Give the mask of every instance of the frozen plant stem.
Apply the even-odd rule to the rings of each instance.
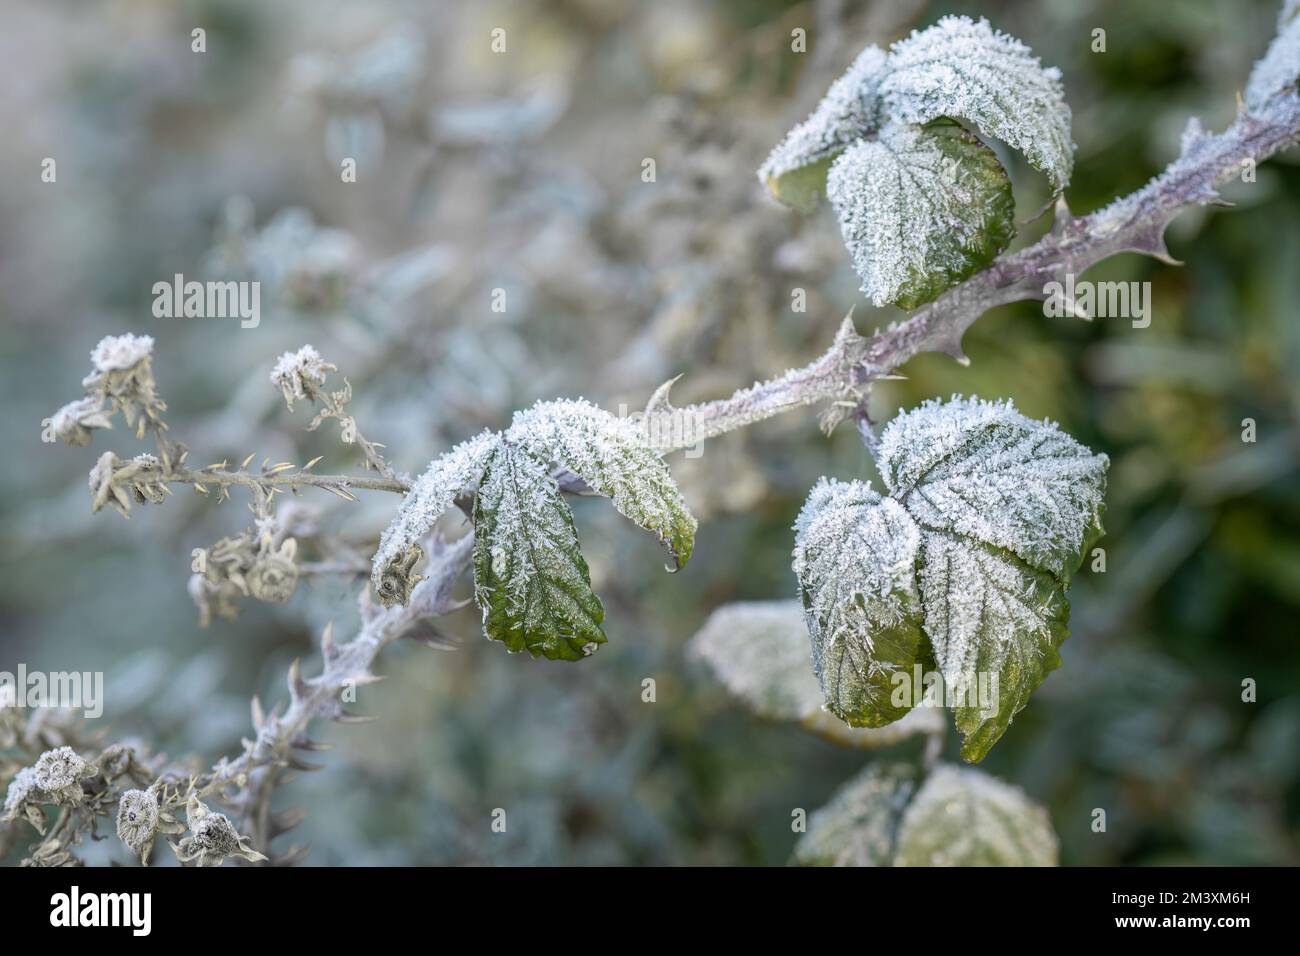
[[[1139,252],[1176,265],[1165,247],[1164,228],[1182,209],[1195,204],[1229,205],[1218,198],[1215,187],[1239,175],[1246,160],[1258,163],[1300,140],[1300,98],[1293,97],[1265,120],[1239,106],[1237,117],[1223,133],[1203,134],[1195,120],[1189,124],[1180,157],[1143,188],[1085,217],[1072,217],[1063,199],[1057,201],[1054,228],[1034,245],[998,260],[899,322],[867,338],[858,334],[846,318],[829,350],[811,364],[737,392],[726,399],[690,405],[679,411],[693,423],[686,436],[663,434],[655,446],[662,452],[678,450],[793,409],[828,401],[836,402],[822,420],[828,431],[850,414],[871,382],[886,377],[919,353],[937,351],[967,363],[961,344],[964,333],[985,311],[1014,301],[1045,298],[1044,286],[1068,273],[1078,275],[1091,266],[1120,252]],[[666,396],[656,410],[664,411]]]

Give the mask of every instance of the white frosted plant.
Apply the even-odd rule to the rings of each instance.
[[[988,265],[1014,236],[1014,202],[1007,172],[981,137],[1003,141],[1046,175],[1057,194],[1069,183],[1073,158],[1069,111],[1058,69],[1043,67],[1026,46],[980,20],[951,15],[893,45],[888,53],[869,46],[833,85],[810,118],[790,132],[759,169],[759,176],[778,200],[807,213],[825,196],[834,208],[864,292],[879,306],[891,302],[910,309],[933,299],[958,282]]]

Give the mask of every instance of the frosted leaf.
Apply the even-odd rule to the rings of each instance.
[[[879,88],[890,120],[921,124],[943,117],[965,120],[986,136],[996,137],[1022,153],[1034,167],[1046,173],[1058,193],[1068,184],[1072,170],[1071,113],[1064,96],[1060,72],[1055,68],[1044,68],[1028,47],[1014,38],[993,29],[985,18],[977,22],[963,16],[948,16],[892,46],[887,71]]]
[[[881,498],[867,483],[821,480],[813,489],[797,520],[793,567],[798,579],[812,646],[812,662],[829,711],[855,727],[879,727],[899,719],[911,708],[891,701],[895,673],[908,672],[927,657],[915,580],[920,533],[915,523],[895,500]]]
[[[880,438],[877,462],[889,496],[882,499],[862,483],[821,482],[814,488],[796,527],[795,569],[809,610],[809,632],[828,707],[855,725],[884,720],[899,709],[885,697],[889,673],[933,660],[941,672],[968,760],[982,759],[1049,671],[1057,667],[1069,610],[1064,591],[1092,543],[1100,536],[1107,457],[1094,454],[1050,423],[1027,420],[1009,404],[956,399],[946,403],[931,401],[891,421]],[[830,651],[846,656],[847,673]],[[846,636],[838,642],[827,639],[838,629]],[[911,639],[918,626],[925,636]],[[895,568],[892,579],[882,569]]]
[[[600,626],[604,609],[592,588],[570,511],[545,465],[519,446],[503,441],[494,444],[474,503],[474,554],[475,598],[482,612],[486,637],[504,642],[511,652],[525,651],[551,659],[580,660],[607,640]]]
[[[839,156],[831,166],[826,190],[839,218],[842,234],[865,292],[877,306],[892,302],[909,309],[932,299],[957,282],[989,264],[1014,235],[1014,200],[1007,174],[991,150],[957,124],[943,120],[924,127],[890,123],[875,140],[858,142]]]
[[[996,742],[1046,674],[1060,664],[1058,649],[1067,634],[1068,604],[1063,593],[1087,549],[1100,536],[1107,457],[1093,454],[1050,422],[1025,419],[1011,404],[955,399],[946,403],[931,401],[894,419],[881,436],[878,461],[884,483],[922,529],[920,591],[925,613],[924,626],[947,689],[977,688],[978,675],[997,676],[998,706],[973,700],[954,709],[957,725],[964,735],[963,757],[978,761]]]
[[[691,515],[663,459],[650,446],[641,427],[635,421],[615,416],[583,400],[544,402],[516,415],[505,439],[522,446],[538,458],[567,468],[586,482],[596,492],[610,498],[616,510],[646,530],[653,531],[668,548],[677,568],[686,563],[692,551],[697,522]]]
[[[827,172],[831,161],[848,146],[874,132],[880,126],[878,89],[886,64],[886,54],[876,46],[870,46],[862,51],[847,71],[832,84],[825,96],[808,119],[792,129],[772,151],[758,171],[759,178],[778,200],[802,212],[811,212],[820,202],[826,191]]]
[[[863,867],[892,865],[901,820],[918,787],[919,768],[903,764],[879,765],[874,763],[838,790],[827,805],[811,814],[807,831],[796,843],[793,862],[806,866],[846,866]]]
[[[931,400],[892,419],[879,441],[878,466],[890,495],[902,502],[921,528],[977,541],[1011,552],[1037,570],[1046,571],[1067,583],[1087,538],[1098,532],[1107,458],[1093,453],[1048,421],[1034,421],[1018,413],[1012,403],[955,398],[949,401]]]
[[[1279,16],[1278,33],[1265,54],[1253,68],[1244,93],[1244,101],[1251,110],[1258,113],[1267,112],[1270,101],[1279,96],[1296,96],[1300,77],[1300,4],[1288,1]]]
[[[396,573],[411,549],[453,503],[458,494],[479,482],[489,457],[501,442],[496,434],[486,431],[452,448],[430,464],[428,468],[414,483],[393,520],[383,533],[372,563],[372,583],[381,602],[387,604],[404,603],[409,590],[403,583],[408,575]]]
[[[854,728],[824,710],[822,691],[809,666],[809,647],[803,609],[797,600],[738,602],[718,607],[690,643],[690,655],[707,663],[720,682],[759,715],[773,719],[799,721],[808,729],[843,745],[862,748],[887,746],[915,735],[939,732],[943,727],[942,711],[934,708],[917,708],[898,721],[882,728]]]
[[[1046,810],[1020,790],[975,769],[941,765],[933,769],[902,815],[898,829],[894,866],[1057,866],[1058,842]]]

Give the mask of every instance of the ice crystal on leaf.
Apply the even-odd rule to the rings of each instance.
[[[1014,201],[1008,177],[992,151],[955,123],[941,121],[926,127],[888,124],[875,140],[859,142],[840,155],[831,166],[827,184],[828,196],[839,217],[843,237],[866,293],[877,306],[892,302],[908,309],[936,297],[942,291],[988,264],[1009,242],[1014,232]]]
[[[870,46],[832,87],[810,118],[789,132],[758,171],[776,198],[801,211],[811,211],[824,192],[834,206],[864,290],[877,306],[892,302],[909,309],[930,300],[989,263],[1006,246],[1014,231],[1014,204],[1007,174],[992,151],[974,134],[1001,139],[1046,174],[1057,192],[1067,186],[1072,169],[1071,119],[1058,70],[1044,67],[1020,41],[993,30],[987,21],[951,16],[893,45],[888,55]]]
[[[869,748],[887,746],[915,735],[940,732],[944,727],[940,709],[919,707],[885,728],[853,728],[824,709],[821,689],[809,666],[809,648],[803,608],[798,600],[736,602],[718,607],[690,643],[691,655],[707,663],[719,681],[757,714],[772,719],[797,721],[810,730],[846,746]]]
[[[1283,5],[1278,24],[1278,34],[1269,47],[1264,57],[1257,62],[1249,78],[1244,95],[1244,102],[1253,112],[1266,113],[1274,99],[1281,96],[1297,97],[1300,84],[1300,4],[1293,0]]]
[[[1014,38],[993,29],[986,19],[975,21],[963,16],[947,16],[928,28],[892,45],[888,71],[880,86],[885,108],[891,119],[912,123],[925,123],[941,117],[965,120],[986,136],[996,137],[1023,154],[1034,167],[1047,174],[1057,192],[1068,184],[1072,170],[1071,113],[1064,96],[1060,72],[1055,68],[1044,68],[1028,47]]]
[[[668,548],[678,569],[691,555],[697,523],[687,508],[665,462],[650,446],[637,422],[617,417],[585,401],[558,401],[541,403],[517,415],[505,438],[530,450],[535,456],[566,468],[581,478],[597,493],[610,498],[617,511],[644,529],[653,531]]]
[[[894,866],[1057,866],[1059,844],[1045,809],[1027,797],[1023,791],[975,769],[940,764],[929,775],[904,812],[898,830]]]
[[[474,512],[474,547],[475,597],[482,611],[487,637],[504,642],[509,650],[555,659],[579,660],[607,640],[602,630],[603,607],[591,587],[589,575],[569,509],[544,464],[523,448],[503,441],[494,447],[476,497]]]
[[[915,694],[897,703],[887,692],[896,673],[934,661],[955,701],[956,726],[964,735],[963,757],[976,762],[988,752],[1049,671],[1057,667],[1069,610],[1064,591],[1087,550],[1100,535],[1107,457],[1093,454],[1049,422],[1035,422],[1020,415],[1011,404],[955,399],[946,403],[930,401],[890,422],[881,437],[877,462],[889,496],[880,497],[863,482],[823,482],[814,488],[798,520],[794,564],[808,616],[814,663],[829,709],[855,726],[880,726],[917,703]],[[978,688],[995,688],[996,701],[979,699]]]
[[[885,52],[873,45],[862,51],[847,71],[832,84],[824,98],[807,120],[792,129],[774,149],[758,171],[759,178],[780,201],[802,212],[812,212],[826,193],[827,171],[832,160],[849,146],[875,131],[879,124],[879,87],[887,60]]]

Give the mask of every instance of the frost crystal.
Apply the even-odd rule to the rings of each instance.
[[[312,388],[324,385],[328,372],[338,369],[335,365],[325,362],[314,347],[308,344],[294,352],[285,352],[279,358],[270,375],[270,381],[282,391],[289,409],[292,410],[294,401],[306,399]]]
[[[826,95],[808,119],[791,130],[758,170],[758,175],[778,199],[803,211],[811,211],[820,200],[825,187],[825,167],[802,176],[791,175],[834,157],[850,145],[874,132],[879,126],[879,84],[885,73],[886,53],[873,45],[861,52],[849,69],[831,85]]]
[[[886,728],[853,728],[824,710],[822,690],[809,667],[809,647],[803,609],[797,600],[732,603],[716,609],[690,643],[690,654],[708,664],[722,684],[756,713],[767,718],[800,721],[806,728],[844,745],[865,748],[886,746],[915,735],[940,732],[945,724],[938,708],[917,708]]]
[[[975,769],[940,765],[931,772],[903,815],[898,832],[895,866],[1057,866],[1058,842],[1045,809],[1027,797],[1021,789],[1004,783]]]
[[[948,287],[986,265],[1009,243],[1014,231],[1014,201],[1009,180],[993,152],[955,124],[943,123],[924,128],[898,124],[887,125],[876,140],[858,142],[833,162],[827,181],[827,194],[838,215],[844,240],[866,293],[877,306],[894,302],[907,309],[933,298]]]
[[[517,443],[542,460],[562,466],[582,478],[594,491],[610,498],[617,511],[641,527],[654,532],[669,549],[678,568],[690,558],[697,522],[688,510],[665,463],[646,441],[643,430],[633,420],[613,415],[583,400],[544,402],[516,415],[505,440]]]
[[[94,370],[100,374],[129,369],[151,356],[154,343],[153,337],[145,335],[139,336],[129,333],[118,336],[105,336],[90,353]]]
[[[1278,34],[1269,47],[1264,57],[1257,62],[1249,78],[1244,95],[1244,101],[1251,110],[1258,113],[1267,113],[1270,102],[1276,97],[1286,95],[1297,96],[1297,86],[1300,82],[1300,3],[1290,0],[1284,7],[1279,17]]]
[[[593,590],[569,509],[544,464],[519,446],[502,441],[494,447],[476,497],[474,512],[475,598],[483,612],[484,628],[488,638],[502,641],[510,651],[524,651],[551,659],[580,660],[607,640],[600,626],[604,610]]]
[[[387,604],[394,603],[405,594],[390,578],[390,574],[407,553],[453,503],[457,495],[478,482],[488,459],[501,440],[493,433],[486,431],[463,442],[432,462],[427,469],[414,483],[394,519],[383,533],[372,563],[372,582],[381,601]]]
[[[1048,671],[1057,666],[1069,607],[1063,594],[1084,553],[1100,534],[1107,458],[1093,454],[1049,422],[1034,422],[1019,415],[1011,404],[955,399],[948,403],[930,402],[891,421],[881,437],[877,462],[889,496],[883,499],[863,483],[822,482],[813,490],[796,526],[795,569],[806,605],[816,667],[829,708],[856,726],[875,726],[895,719],[901,711],[883,695],[891,673],[925,663],[932,653],[949,691],[972,692],[979,679],[997,676],[997,701],[965,700],[954,708],[966,759],[979,760],[998,739]]]
[[[1028,47],[1014,38],[993,29],[985,18],[976,22],[961,16],[946,16],[931,27],[892,45],[887,76],[881,81],[881,93],[890,119],[922,124],[941,117],[967,120],[985,135],[998,138],[1024,154],[1031,164],[1048,175],[1058,192],[1068,184],[1072,169],[1071,114],[1064,98],[1060,72],[1055,68],[1044,68]]]

